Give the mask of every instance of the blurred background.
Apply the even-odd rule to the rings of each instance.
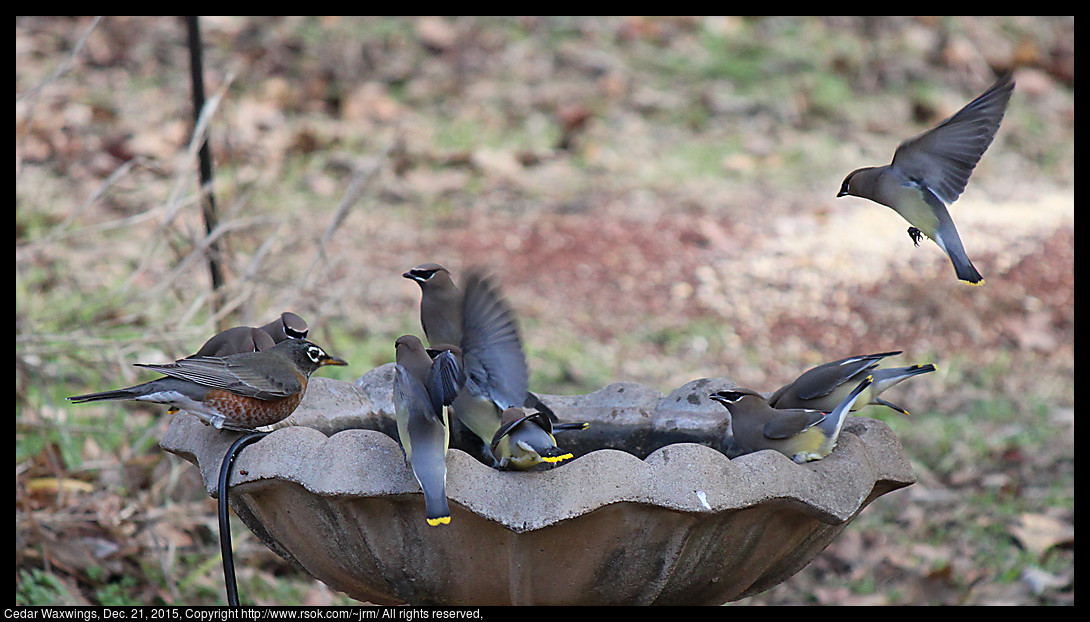
[[[574,395],[627,379],[667,392],[695,378],[721,376],[769,392],[815,364],[855,354],[904,349],[889,365],[936,363],[938,372],[910,380],[886,394],[914,415],[869,408],[901,437],[920,481],[873,503],[817,560],[791,580],[742,604],[1073,604],[1073,345],[1074,18],[201,18],[218,228],[207,236],[201,214],[185,26],[180,18],[21,18],[16,21],[16,602],[22,604],[224,604],[215,511],[194,467],[157,447],[170,418],[160,407],[115,403],[69,406],[63,397],[149,380],[132,362],[167,362],[191,353],[220,327],[264,324],[289,309],[310,321],[311,339],[352,365],[321,373],[349,381],[393,359],[393,340],[418,332],[419,287],[399,275],[415,264],[435,260],[458,274],[474,264],[492,267],[518,312],[536,392]],[[859,198],[834,198],[846,173],[889,162],[897,145],[954,113],[1009,69],[1018,83],[1001,129],[951,213],[986,286],[970,288],[956,279],[947,257],[929,240],[914,248],[897,213]],[[292,568],[234,523],[241,600],[254,604],[342,604],[354,602]],[[218,249],[225,285],[213,295],[205,251]]]

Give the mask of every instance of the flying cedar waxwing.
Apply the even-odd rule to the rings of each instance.
[[[775,450],[798,463],[824,458],[834,449],[845,418],[854,402],[873,380],[868,376],[830,413],[809,409],[773,409],[760,394],[748,389],[740,389],[713,393],[710,398],[724,405],[730,413],[735,449],[742,455],[765,449]]]
[[[463,312],[464,306],[462,291],[455,283],[451,274],[445,267],[435,263],[423,263],[402,274],[403,277],[417,282],[421,289],[421,325],[430,344],[451,344],[458,345],[462,343]],[[559,422],[556,415],[536,394],[528,391],[522,406],[545,413],[555,423]],[[563,425],[555,429],[576,429],[572,426]],[[483,439],[486,444],[490,439]]]
[[[555,464],[573,458],[573,454],[557,447],[551,421],[544,413],[536,412],[527,414],[520,408],[508,408],[502,413],[501,424],[491,442],[490,448],[497,461],[497,469],[527,470],[543,462]]]
[[[450,513],[445,491],[446,475],[446,461],[449,439],[449,427],[444,405],[452,402],[457,391],[458,364],[454,353],[447,351],[441,352],[433,359],[416,336],[405,335],[395,341],[396,360],[393,398],[399,438],[407,459],[424,494],[427,524],[434,526],[450,523]]]
[[[501,415],[507,408],[523,406],[527,395],[528,370],[513,310],[502,295],[493,279],[476,269],[466,275],[463,300],[463,326],[461,344],[465,383],[452,405],[455,416],[488,447],[501,424]]]
[[[856,401],[857,407],[852,407],[853,411],[868,405],[883,405],[905,415],[911,414],[905,409],[877,396],[881,393],[904,380],[913,376],[935,371],[933,364],[877,369],[880,359],[902,353],[896,351],[850,357],[817,366],[805,372],[795,380],[778,389],[768,400],[771,406],[778,409],[793,408],[805,408],[827,411],[833,410],[859,381],[868,375],[872,376],[873,382]]]
[[[299,316],[290,312],[284,312],[275,320],[259,328],[240,326],[225,330],[215,335],[205,342],[197,352],[188,358],[203,356],[226,356],[243,352],[251,352],[265,350],[289,338],[305,339],[308,333],[307,323]]]
[[[914,138],[902,142],[895,152],[891,165],[861,168],[850,173],[844,180],[837,196],[855,196],[868,199],[893,209],[910,223],[909,235],[917,245],[921,234],[933,240],[949,257],[960,280],[982,286],[984,280],[968,258],[947,206],[955,202],[965,188],[973,170],[994,139],[1015,85],[1009,73],[999,79],[986,91],[940,125]]]

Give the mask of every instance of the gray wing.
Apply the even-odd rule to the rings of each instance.
[[[488,396],[502,408],[523,406],[527,396],[528,370],[513,311],[490,278],[476,271],[470,271],[463,290],[464,300],[462,346],[467,388],[474,394]]]
[[[826,396],[832,393],[835,389],[862,372],[876,367],[881,359],[902,353],[900,351],[892,351],[879,353],[849,357],[817,366],[803,373],[792,383],[776,391],[769,400],[770,404],[775,405],[780,397],[789,389],[793,388],[798,399],[808,400]]]
[[[399,404],[405,408],[411,419],[416,416],[431,417],[442,423],[441,411],[442,405],[437,412],[426,386],[416,378],[402,365],[395,365],[394,400],[395,406]]]
[[[441,413],[443,406],[450,405],[465,383],[466,378],[462,365],[455,354],[448,350],[444,350],[435,357],[429,370],[427,390],[435,413]]]
[[[800,399],[808,400],[826,396],[858,374],[878,366],[877,362],[865,359],[859,359],[843,365],[835,367],[827,367],[820,370],[811,370],[820,372],[812,375],[802,382],[796,380],[796,386],[800,388],[796,395]]]
[[[826,414],[817,410],[801,409],[779,411],[776,416],[767,422],[763,428],[763,433],[766,438],[774,440],[783,440],[791,438],[811,427],[822,422],[826,418]]]
[[[300,376],[288,364],[267,364],[253,365],[252,357],[258,353],[244,353],[225,357],[197,357],[182,359],[173,363],[164,365],[136,364],[171,377],[191,381],[206,387],[223,389],[239,395],[266,400],[284,398],[299,392],[303,388]]]
[[[914,138],[903,142],[895,152],[892,165],[908,178],[918,180],[932,190],[946,204],[952,204],[964,190],[971,174],[983,154],[992,142],[1003,117],[1014,87],[1011,75],[1007,74],[994,83],[990,88],[940,125]]]

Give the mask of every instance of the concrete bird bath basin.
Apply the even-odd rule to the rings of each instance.
[[[735,386],[725,378],[692,381],[666,396],[636,383],[617,383],[583,396],[541,396],[563,421],[591,421],[589,430],[559,433],[557,441],[577,458],[549,471],[500,473],[455,448],[449,454],[447,491],[452,513],[451,524],[432,528],[425,523],[422,495],[397,442],[391,398],[392,365],[383,365],[353,383],[314,377],[300,408],[283,427],[241,452],[232,472],[230,502],[245,525],[278,554],[335,589],[376,604],[500,605],[509,604],[720,604],[768,590],[805,567],[875,498],[916,481],[911,467],[892,431],[880,421],[857,416],[848,419],[835,451],[825,459],[798,466],[778,453],[764,451],[731,460],[718,451],[725,429],[725,410],[706,395]],[[210,495],[217,496],[217,473],[227,448],[239,434],[213,430],[187,414],[176,415],[161,446],[199,466]]]

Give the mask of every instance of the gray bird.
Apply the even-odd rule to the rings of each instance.
[[[457,344],[461,343],[462,325],[462,293],[455,283],[449,271],[441,265],[434,263],[423,263],[402,274],[403,277],[416,281],[421,289],[421,321],[424,332],[430,344]]]
[[[454,281],[450,272],[444,267],[436,263],[423,263],[402,274],[403,277],[418,282],[422,292],[420,310],[421,324],[430,345],[445,344],[462,344],[463,318],[464,307],[462,291]],[[528,391],[522,405],[528,408],[543,412],[555,423],[559,422],[556,415],[536,394]],[[564,425],[556,429],[573,429],[573,426]],[[484,439],[486,444],[490,439]]]
[[[447,351],[439,352],[433,360],[417,336],[405,335],[395,341],[396,360],[393,398],[400,444],[424,495],[427,524],[434,526],[450,523],[450,513],[445,491],[446,473],[446,459],[449,442],[449,425],[444,405],[452,402],[457,391],[458,366],[454,353]]]
[[[494,280],[478,270],[472,270],[466,275],[463,299],[463,323],[461,345],[465,382],[452,405],[455,416],[488,447],[501,424],[501,414],[508,408],[522,406],[527,398],[528,370],[513,310],[502,295]]]
[[[500,426],[493,437],[490,448],[497,461],[497,469],[527,470],[541,463],[557,464],[565,460],[573,458],[573,454],[557,447],[551,420],[543,413],[533,412],[528,414],[520,408],[508,408],[503,412]]]
[[[914,138],[902,142],[895,152],[891,165],[861,168],[850,173],[844,180],[837,196],[855,196],[868,199],[893,209],[910,223],[909,235],[917,245],[921,234],[931,239],[949,256],[958,278],[971,284],[982,285],[984,280],[968,258],[947,206],[955,202],[964,190],[971,174],[983,154],[991,144],[1003,117],[1015,84],[1008,73],[999,79],[986,91],[940,125]]]
[[[748,389],[739,389],[714,393],[710,398],[723,404],[730,413],[734,449],[738,456],[765,449],[775,450],[798,463],[824,458],[835,448],[844,420],[853,404],[860,395],[873,381],[869,376],[853,389],[833,411],[827,414],[819,410],[805,409],[774,409],[760,394]]]
[[[251,352],[265,350],[289,338],[305,339],[308,333],[307,323],[299,316],[290,312],[284,312],[275,320],[259,328],[239,326],[222,331],[206,341],[196,353],[187,358],[202,356],[226,356],[243,352]]]
[[[873,382],[856,402],[859,406],[853,407],[853,411],[868,405],[880,405],[888,407],[904,415],[910,414],[907,410],[878,396],[882,392],[911,377],[936,370],[933,364],[878,369],[879,361],[886,357],[900,354],[901,350],[874,354],[855,356],[819,365],[806,371],[795,380],[779,388],[767,401],[776,409],[793,408],[806,408],[827,411],[831,411],[840,403],[856,384],[868,375],[872,376]]]

